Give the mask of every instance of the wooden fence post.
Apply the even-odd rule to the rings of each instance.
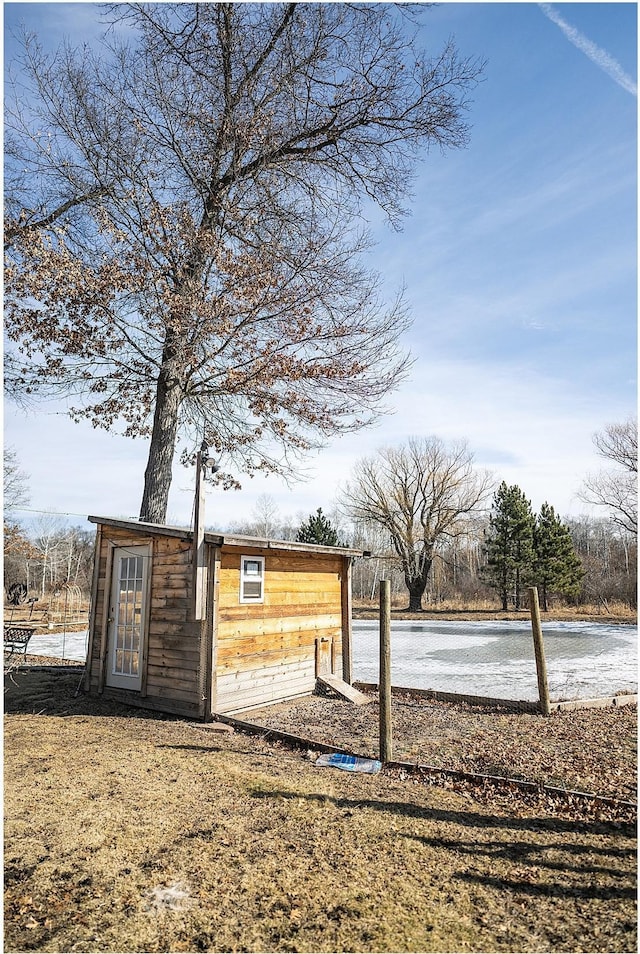
[[[380,582],[380,661],[379,684],[379,724],[380,746],[380,759],[383,763],[391,761],[392,757],[391,693],[391,653],[390,628],[391,616],[390,581],[383,578]]]
[[[192,551],[192,618],[197,621],[202,620],[206,617],[206,601],[205,592],[206,570],[206,551],[204,539],[204,532],[205,495],[203,473],[206,463],[201,452],[196,454],[196,477],[194,511],[194,525]]]
[[[353,680],[352,675],[352,562],[350,557],[343,557],[343,570],[341,576],[341,612],[342,634],[342,680],[351,685]]]
[[[537,675],[540,710],[544,716],[550,715],[550,702],[544,645],[539,608],[538,592],[536,587],[529,587],[528,592],[532,626]]]

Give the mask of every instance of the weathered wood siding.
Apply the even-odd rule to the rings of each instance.
[[[192,582],[191,545],[190,540],[167,536],[135,536],[130,532],[105,525],[99,537],[99,566],[95,589],[95,604],[92,615],[93,623],[90,647],[90,665],[87,672],[86,687],[92,693],[102,692],[145,707],[198,717],[205,714],[207,689],[206,661],[202,653],[207,622],[192,622]],[[111,583],[111,562],[109,551],[116,547],[136,546],[149,543],[151,550],[151,574],[144,640],[142,690],[137,694],[106,686],[104,668],[106,664],[108,602]]]
[[[222,546],[219,568],[216,653],[215,673],[217,686],[216,712],[229,713],[311,693],[315,687],[317,639],[330,640],[333,672],[342,672],[342,579],[347,563],[342,556],[289,551],[277,549],[242,549]],[[260,604],[240,604],[240,562],[242,556],[260,556],[265,558],[264,602]]]
[[[206,620],[194,621],[192,543],[190,532],[125,521],[89,518],[97,524],[95,573],[92,583],[89,662],[85,676],[85,689],[138,706],[204,719],[215,712],[231,713],[313,692],[318,672],[341,674],[350,670],[349,646],[350,616],[349,572],[351,552],[326,553],[273,542],[258,542],[210,534],[206,544]],[[118,548],[146,546],[151,562],[145,590],[140,690],[110,687],[108,629],[114,554]],[[244,604],[240,602],[240,569],[242,556],[259,556],[265,559],[264,602]]]

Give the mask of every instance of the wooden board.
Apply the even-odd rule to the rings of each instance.
[[[322,603],[297,603],[293,598],[290,602],[276,605],[268,603],[251,605],[247,604],[220,607],[220,623],[228,627],[237,620],[241,624],[251,620],[274,620],[276,624],[283,618],[311,618],[322,615],[333,615],[336,620],[336,625],[340,626],[340,617],[337,610],[337,601],[333,600]]]
[[[355,688],[334,675],[328,674],[317,675],[317,682],[324,686],[328,687],[342,697],[352,702],[357,705],[361,705],[369,703],[373,701],[372,697],[368,697]]]
[[[279,664],[264,668],[260,671],[219,673],[217,677],[217,699],[216,712],[223,713],[267,704],[302,695],[312,695],[315,684],[314,660],[305,659],[288,665]]]
[[[342,565],[342,554],[318,554],[307,551],[297,552],[281,552],[263,548],[239,547],[223,546],[221,557],[221,568],[223,572],[227,570],[239,570],[240,564],[240,556],[245,555],[260,555],[266,558],[269,569],[280,571],[311,574],[333,572],[340,572]]]
[[[307,638],[312,644],[316,636],[333,635],[341,635],[340,617],[336,614],[325,614],[306,617],[302,615],[293,617],[281,615],[277,617],[261,617],[255,614],[243,620],[228,621],[221,618],[218,627],[218,639],[222,642],[244,643],[248,640],[265,640],[270,641],[279,637],[295,641],[299,634],[308,634]]]
[[[342,569],[342,558],[309,554],[274,553],[268,549],[247,552],[222,548],[219,582],[220,608],[222,612],[230,612],[232,617],[239,618],[279,612],[285,605],[292,614],[310,615],[324,612],[340,605],[340,573]],[[241,556],[252,556],[254,552],[265,559],[264,603],[252,605],[248,604],[239,605],[240,569]]]
[[[217,712],[235,711],[312,693],[315,686],[317,639],[326,639],[329,650],[328,669],[335,668],[342,655],[342,579],[344,564],[342,555],[275,552],[268,549],[249,550],[223,547],[221,555],[215,672],[218,692],[216,707]],[[264,602],[259,604],[239,604],[240,558],[253,552],[265,558]]]

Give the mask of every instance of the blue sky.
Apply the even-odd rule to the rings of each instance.
[[[462,151],[428,154],[419,168],[410,215],[399,235],[376,218],[370,223],[378,243],[369,263],[382,273],[390,297],[404,284],[415,323],[406,338],[415,359],[410,378],[388,401],[391,412],[374,428],[337,440],[307,461],[307,480],[287,486],[273,478],[246,480],[240,493],[211,489],[207,498],[207,523],[220,529],[250,516],[260,494],[271,494],[283,515],[307,514],[320,506],[327,511],[358,458],[413,435],[437,435],[445,440],[466,439],[479,467],[521,487],[536,509],[546,500],[567,517],[588,510],[576,495],[586,475],[601,467],[591,437],[608,423],[624,420],[636,410],[636,345],[637,13],[635,3],[536,4],[524,3],[444,3],[425,12],[422,28],[426,47],[436,53],[451,34],[462,54],[487,59],[484,81],[472,95],[470,145]],[[31,508],[81,515],[138,516],[148,446],[74,424],[47,405],[26,416],[6,400],[4,407],[4,437],[30,476]],[[22,21],[53,43],[67,34],[80,43],[94,34],[99,8],[90,4],[4,4],[6,63],[11,61],[10,28]],[[188,525],[192,512],[193,475],[176,461],[168,521]]]

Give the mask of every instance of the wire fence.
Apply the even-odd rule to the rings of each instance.
[[[478,622],[393,620],[391,624],[391,682],[393,687],[418,689],[470,697],[487,697],[525,705],[538,702],[539,696],[538,677],[531,622],[524,619],[520,621],[486,621]],[[637,627],[632,625],[564,622],[542,623],[549,693],[552,702],[596,699],[637,692]],[[353,624],[353,680],[365,683],[377,683],[379,671],[379,623],[374,620],[355,620]]]

